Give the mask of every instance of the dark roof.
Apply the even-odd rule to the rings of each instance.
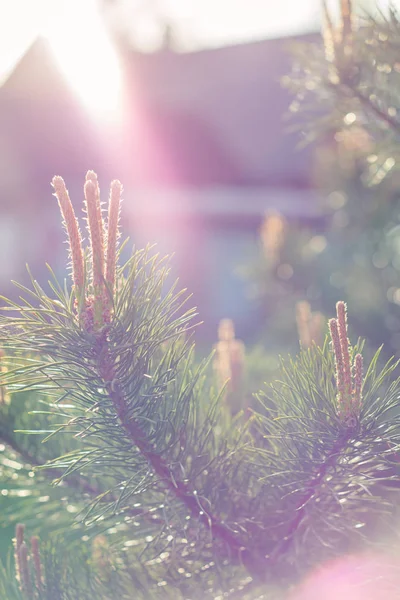
[[[138,102],[138,96],[145,106],[157,113],[173,119],[179,127],[182,118],[182,132],[191,120],[193,128],[186,131],[199,131],[198,144],[191,147],[190,155],[202,164],[202,153],[209,156],[208,163],[212,162],[208,149],[209,140],[214,139],[214,144],[225,156],[230,169],[228,179],[221,177],[222,183],[260,184],[306,186],[310,183],[310,176],[312,169],[312,150],[298,151],[299,134],[289,133],[289,127],[285,117],[292,98],[289,91],[281,86],[281,78],[290,72],[292,59],[290,53],[292,38],[268,40],[178,55],[170,52],[138,56],[133,62],[128,55],[125,65],[131,82],[132,103]],[[186,148],[177,143],[175,151],[181,161],[187,162]],[[308,35],[301,39],[314,41],[318,36]]]
[[[0,117],[1,137],[13,156],[36,177],[49,178],[55,173],[82,175],[89,167],[140,185],[191,185],[196,186],[221,185],[308,187],[312,176],[312,150],[296,151],[298,137],[285,131],[283,116],[290,102],[290,94],[280,84],[281,77],[290,71],[290,59],[287,40],[270,40],[184,54],[166,52],[144,55],[126,51],[122,52],[128,103],[123,136],[111,150],[107,138],[97,131],[59,71],[46,42],[38,38],[22,59],[0,91]]]

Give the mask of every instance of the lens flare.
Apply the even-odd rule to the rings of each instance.
[[[400,573],[398,567],[398,560],[394,557],[387,555],[380,555],[366,554],[357,556],[353,555],[334,560],[310,574],[300,587],[290,596],[290,600],[383,600],[395,600],[399,598],[400,582]]]
[[[89,109],[111,115],[119,108],[121,92],[121,70],[115,50],[108,36],[94,0],[54,0],[48,3],[45,11],[46,21],[42,28],[42,34],[49,42],[55,57],[62,71],[71,85]]]

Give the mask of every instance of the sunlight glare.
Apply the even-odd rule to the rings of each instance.
[[[75,90],[89,109],[110,116],[119,108],[121,96],[121,68],[114,48],[108,36],[98,11],[95,0],[61,0],[55,1],[47,3],[46,20],[41,32],[49,42],[60,67],[70,84]]]

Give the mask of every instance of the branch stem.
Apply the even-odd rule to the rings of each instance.
[[[229,548],[231,555],[244,565],[250,575],[258,579],[266,577],[267,558],[257,556],[248,548],[244,542],[225,525],[210,511],[201,506],[198,500],[196,491],[191,489],[181,480],[177,474],[173,473],[163,457],[155,451],[142,429],[128,409],[121,387],[115,377],[115,369],[109,351],[104,352],[104,345],[99,354],[103,359],[98,366],[100,376],[103,380],[110,398],[113,404],[120,423],[132,443],[141,453],[168,490],[173,493],[175,497],[181,501],[191,515],[195,518],[215,537],[222,541]],[[108,344],[105,339],[102,344]]]
[[[334,465],[338,456],[347,444],[349,434],[346,430],[344,434],[337,439],[328,455],[318,470],[316,476],[308,483],[308,491],[302,495],[295,510],[295,517],[289,523],[286,533],[276,545],[270,556],[272,563],[275,563],[280,556],[287,552],[294,540],[296,534],[307,516],[307,511],[309,503],[315,495],[316,489],[323,481],[330,467]]]

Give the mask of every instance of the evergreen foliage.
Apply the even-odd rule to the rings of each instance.
[[[242,390],[232,388],[233,379],[243,366],[242,347],[231,332],[220,340],[216,357],[199,363],[195,358],[192,332],[197,314],[186,306],[188,296],[169,280],[168,261],[150,249],[134,250],[128,262],[121,264],[118,224],[122,185],[113,181],[105,220],[96,174],[89,170],[84,187],[89,241],[86,248],[63,179],[55,176],[53,183],[69,241],[72,285],[59,283],[50,268],[49,294],[32,278],[30,288],[21,287],[20,303],[7,301],[0,320],[1,367],[0,396],[0,462],[1,494],[8,503],[2,512],[2,525],[15,525],[14,555],[0,568],[0,597],[8,600],[145,599],[151,598],[309,600],[335,594],[355,598],[362,587],[363,599],[399,598],[400,578],[398,574],[400,475],[400,381],[396,360],[383,361],[381,349],[369,359],[362,342],[349,344],[345,303],[337,303],[337,317],[328,322],[330,335],[319,346],[310,331],[320,318],[307,311],[300,354],[281,360],[279,379],[262,387],[253,410],[242,411]],[[323,63],[329,85],[353,89],[354,79],[345,49],[354,35],[344,18],[334,57]],[[212,362],[230,378],[225,388],[212,371]],[[344,588],[340,582],[345,568],[352,570]],[[229,412],[229,397],[234,397],[235,409]],[[352,99],[365,109],[357,93]]]
[[[308,300],[313,309],[327,316],[331,314],[337,301],[343,298],[348,304],[352,330],[375,347],[384,342],[384,357],[400,356],[399,284],[399,184],[398,161],[400,66],[398,59],[399,15],[394,9],[375,18],[353,14],[352,2],[337,2],[341,10],[340,17],[326,9],[323,43],[298,43],[294,45],[294,64],[292,73],[284,78],[284,83],[293,92],[294,98],[290,108],[289,125],[295,120],[304,144],[313,143],[315,148],[314,181],[321,201],[316,208],[319,216],[318,223],[298,223],[284,222],[283,235],[277,249],[264,242],[260,262],[249,269],[250,278],[257,283],[262,301],[270,311],[265,337],[276,340],[282,348],[296,345],[295,304]],[[270,216],[263,229],[262,238],[269,232],[276,216]]]

